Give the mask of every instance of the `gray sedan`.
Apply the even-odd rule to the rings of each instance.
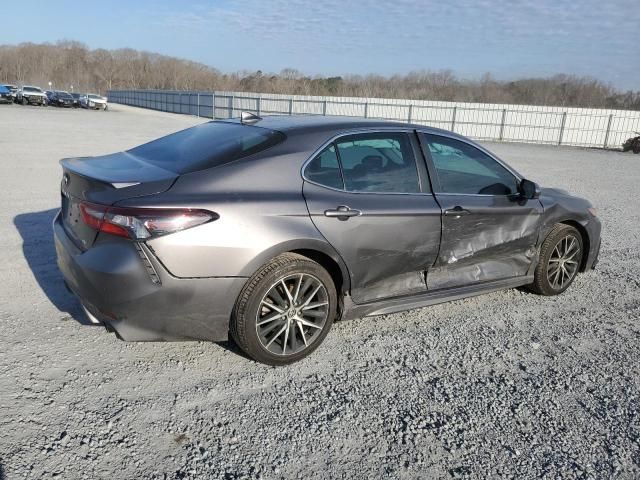
[[[245,114],[241,119],[211,122],[190,128],[126,151],[105,156],[63,159],[62,208],[53,225],[59,266],[70,290],[77,295],[90,319],[101,323],[127,341],[188,340],[226,341],[230,335],[250,357],[277,366],[294,362],[314,351],[326,337],[334,320],[391,313],[522,285],[541,295],[558,295],[569,287],[578,273],[593,268],[598,258],[601,225],[590,202],[558,189],[542,188],[526,179],[486,149],[455,133],[418,125],[340,117],[302,116],[257,117]]]

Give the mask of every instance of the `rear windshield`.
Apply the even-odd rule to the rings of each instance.
[[[161,138],[132,149],[128,152],[162,168],[181,174],[219,166],[262,151],[283,141],[285,137],[282,133],[264,128],[224,122],[209,122]]]

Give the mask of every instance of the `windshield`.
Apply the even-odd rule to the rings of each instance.
[[[209,122],[161,138],[130,150],[128,152],[162,168],[181,174],[219,166],[262,151],[283,141],[286,137],[280,132],[258,127],[222,122]]]
[[[72,98],[70,94],[67,92],[57,92],[58,96],[62,98]]]
[[[36,87],[23,87],[23,91],[28,92],[37,92],[42,93],[41,89]]]
[[[92,99],[97,99],[102,100],[102,97],[101,97],[97,95],[95,95],[91,94],[87,96]]]

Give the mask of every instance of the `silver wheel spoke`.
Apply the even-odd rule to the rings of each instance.
[[[294,303],[297,302],[299,294],[300,294],[300,289],[302,284],[303,276],[304,275],[300,274],[296,287],[295,292],[293,297],[293,301]]]
[[[301,309],[305,311],[308,310],[315,309],[323,306],[328,305],[328,302],[319,302],[321,303],[310,304],[306,306],[305,306]]]
[[[282,313],[277,313],[276,311],[276,313],[269,317],[263,319],[256,325],[261,326],[268,323],[283,317],[285,315]]]
[[[285,326],[286,327],[285,331],[284,340],[282,346],[282,354],[284,355],[286,350],[288,339],[289,338],[290,322],[287,322]]]
[[[298,321],[296,324],[299,330],[305,346],[307,346],[308,345],[307,340],[305,335],[304,330],[300,322]]]
[[[285,283],[284,280],[281,280],[281,283],[285,292],[286,295],[289,301],[289,305],[292,305],[293,303],[293,298],[294,298],[289,291],[289,289]]]
[[[315,288],[311,294],[311,295],[308,296],[306,300],[303,304],[302,306],[303,308],[307,306],[308,306],[314,297],[323,286],[320,284]]]
[[[268,347],[287,329],[288,325],[288,322],[284,327],[275,334],[266,346],[267,347]]]
[[[296,320],[301,324],[305,326],[317,329],[321,329],[322,327],[319,326],[304,319],[300,317],[296,317]]]
[[[276,303],[282,308],[286,308],[287,307],[287,303],[280,293],[277,289],[276,287],[275,287],[270,290],[267,298],[269,298]]]
[[[267,306],[269,308],[279,313],[283,313],[284,311],[279,307],[273,304],[274,303],[266,302],[264,299],[261,303],[261,305]]]

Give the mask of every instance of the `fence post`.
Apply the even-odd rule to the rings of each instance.
[[[562,116],[560,130],[558,142],[558,145],[561,145],[563,140],[563,136],[565,127],[567,112],[565,111]]]
[[[232,95],[229,100],[229,111],[228,118],[232,118],[233,117],[233,113],[234,107],[233,109],[234,100],[234,96]]]
[[[216,119],[215,112],[216,107],[215,103],[215,92],[212,92],[212,120],[214,120]]]
[[[197,117],[200,117],[200,93],[198,93],[197,96]]]
[[[500,124],[499,140],[501,141],[504,139],[503,138],[506,114],[507,110],[503,108],[502,112],[501,125]]]
[[[408,110],[408,123],[411,123],[412,120],[413,104],[410,104]]]
[[[293,115],[293,98],[290,98],[289,101],[289,115]]]
[[[323,115],[326,116],[327,114],[327,102],[325,99],[323,102]]]
[[[260,116],[261,108],[261,99],[259,96],[256,100],[256,112],[257,116]]]
[[[457,106],[454,106],[453,108],[451,126],[451,131],[454,132],[455,127],[457,110]]]
[[[368,118],[368,109],[369,103],[367,102],[365,102],[364,107],[364,118]]]
[[[613,114],[610,114],[608,119],[607,128],[606,132],[605,137],[603,148],[607,148],[609,136],[610,134],[610,130],[612,122]]]

